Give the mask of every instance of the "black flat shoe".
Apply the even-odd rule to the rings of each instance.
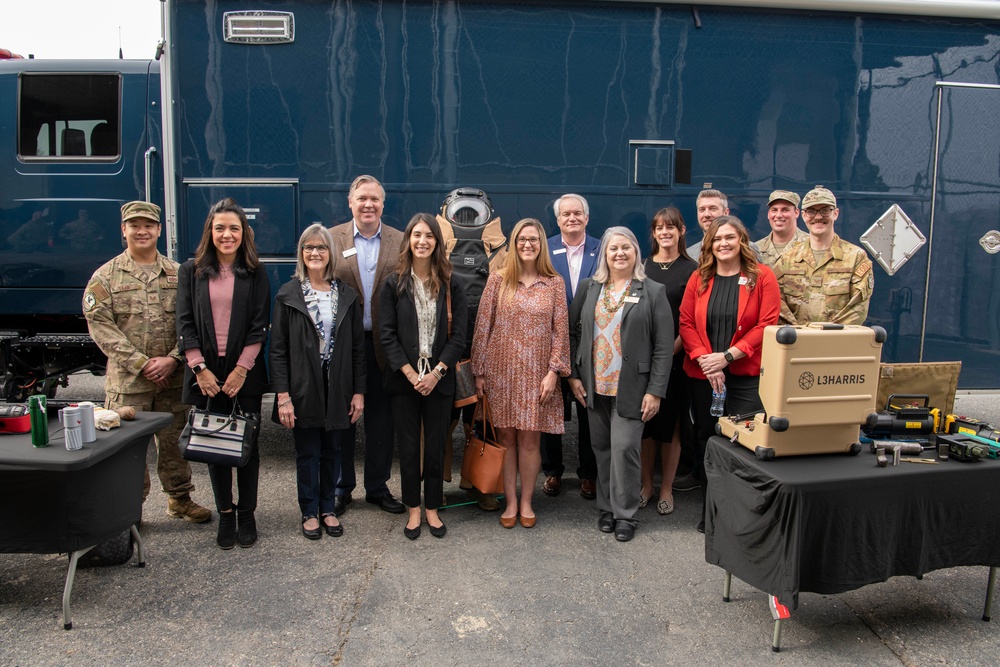
[[[615,528],[615,523],[612,512],[601,511],[598,521],[598,528],[603,533],[613,533]]]
[[[326,518],[336,518],[336,513],[325,513],[320,515],[320,522],[328,536],[339,537],[343,535],[344,533],[343,525],[339,523],[336,525],[331,525],[326,523]]]
[[[415,528],[411,529],[404,526],[403,532],[406,537],[410,540],[416,540],[420,535],[421,531],[421,527],[419,525]]]
[[[320,526],[314,529],[306,529],[304,523],[316,517],[302,516],[302,533],[308,540],[319,540],[323,534]]]
[[[446,525],[442,523],[442,525],[435,527],[429,525],[429,530],[432,536],[436,538],[443,538],[447,531]]]
[[[634,537],[635,527],[631,522],[620,520],[616,522],[614,533],[616,540],[622,542],[630,541]]]

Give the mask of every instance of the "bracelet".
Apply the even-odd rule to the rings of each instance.
[[[443,379],[443,377],[436,367],[432,369],[431,374],[435,376],[439,381]]]
[[[289,396],[289,398],[285,400],[278,403],[279,408],[289,404],[293,401],[292,400]]]
[[[241,378],[246,379],[247,377],[247,373],[244,369],[244,373],[240,374],[237,369],[240,368],[241,367],[236,367],[238,368],[233,370],[236,370],[237,372],[237,376],[238,374]]]

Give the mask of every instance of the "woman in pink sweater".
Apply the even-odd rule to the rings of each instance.
[[[214,412],[229,412],[235,399],[244,412],[260,413],[262,396],[268,383],[263,351],[269,327],[270,309],[270,282],[259,260],[245,213],[233,199],[225,198],[210,209],[194,259],[183,263],[178,273],[176,321],[180,350],[186,355],[183,401],[203,409],[209,403]],[[257,541],[257,532],[254,514],[257,503],[259,456],[256,443],[248,463],[237,471],[238,502],[233,502],[233,467],[209,465],[209,473],[219,515],[218,546],[229,550],[238,542],[241,547],[250,547]]]

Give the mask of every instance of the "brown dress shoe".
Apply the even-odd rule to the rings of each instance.
[[[518,520],[518,516],[516,515],[512,517],[505,517],[501,516],[499,521],[502,527],[506,529],[512,529],[517,524]]]
[[[549,496],[555,496],[559,495],[561,488],[561,479],[557,476],[548,476],[545,480],[542,489],[545,494]]]
[[[596,484],[594,480],[582,479],[580,482],[580,494],[584,499],[591,500],[596,499]]]
[[[535,526],[537,517],[533,516],[531,517],[519,516],[521,526],[525,528],[531,528]]]

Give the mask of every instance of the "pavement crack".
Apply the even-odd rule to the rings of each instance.
[[[363,573],[362,582],[356,589],[349,617],[341,623],[338,633],[340,640],[333,658],[332,665],[339,665],[343,658],[344,651],[361,610],[362,602],[371,586],[383,554],[379,552],[372,561],[370,567]]]

